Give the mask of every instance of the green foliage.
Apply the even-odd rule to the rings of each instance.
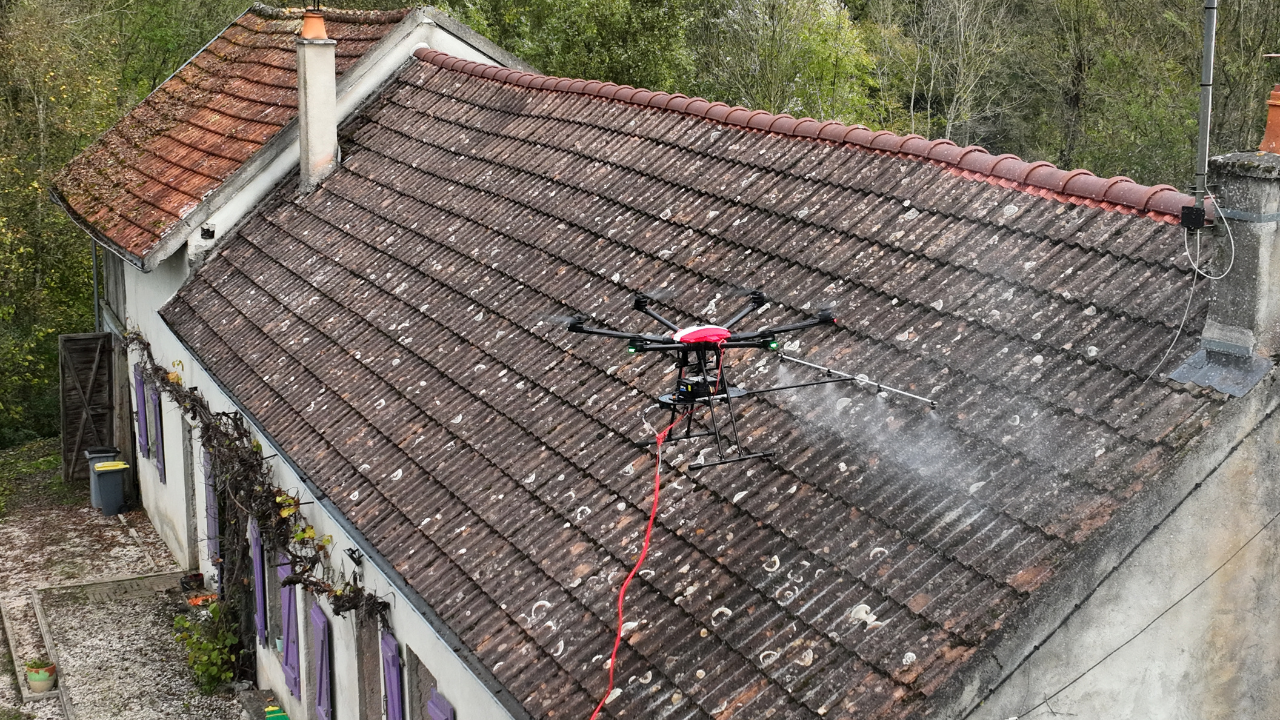
[[[61,465],[60,450],[55,440],[42,440],[14,448],[0,450],[0,518],[8,513],[15,506],[34,499],[30,496],[57,496],[62,488],[61,475],[58,471]],[[24,492],[18,494],[21,487]],[[77,502],[80,497],[75,495]]]
[[[38,657],[26,661],[24,665],[27,670],[41,670],[51,666],[51,664],[47,658],[43,657]]]
[[[545,72],[556,75],[590,78],[675,92],[686,87],[693,69],[692,56],[685,35],[700,13],[700,5],[690,0],[453,0],[447,7],[454,15],[504,48]]]
[[[0,3],[0,448],[58,433],[57,335],[93,330],[90,242],[48,197],[50,179],[70,158],[116,121],[245,8],[245,0],[199,0],[179,3],[172,0],[115,0],[106,4],[84,0],[8,0]]]
[[[1100,175],[1123,174],[1146,184],[1163,183],[1185,186],[1190,179],[1195,148],[1203,5],[1192,0],[1112,2],[1097,0],[869,0],[865,17],[875,30],[875,75],[892,101],[877,108],[878,124],[894,129],[984,145],[993,152],[1011,152],[1032,160],[1049,160],[1064,168],[1084,167]],[[1261,53],[1280,46],[1280,22],[1269,0],[1242,0],[1220,6],[1211,151],[1216,154],[1256,148],[1263,128],[1268,86],[1280,79],[1280,64],[1266,66]]]
[[[210,694],[233,679],[235,669],[237,637],[235,630],[237,626],[230,614],[225,611],[220,603],[214,602],[208,606],[207,613],[193,622],[187,616],[179,615],[174,620],[175,640],[184,643],[188,653],[188,663],[194,673],[198,687],[202,693]]]
[[[703,16],[691,37],[695,45],[699,73],[693,87],[697,94],[735,104],[779,113],[856,122],[869,122],[869,107],[877,89],[871,73],[873,62],[865,46],[865,29],[854,24],[843,7],[824,0],[724,0]]]

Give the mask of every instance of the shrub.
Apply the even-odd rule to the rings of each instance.
[[[207,614],[193,621],[184,615],[177,616],[174,621],[175,639],[184,643],[188,652],[188,663],[194,672],[197,684],[203,694],[212,694],[223,684],[231,681],[234,676],[237,638],[230,618],[219,603],[215,602],[209,606]]]

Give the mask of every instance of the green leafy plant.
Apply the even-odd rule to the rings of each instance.
[[[27,669],[34,670],[40,670],[51,666],[53,664],[46,658],[39,657],[25,661],[25,666]]]
[[[231,681],[234,677],[237,637],[233,629],[235,625],[219,603],[215,602],[209,605],[207,616],[194,621],[183,615],[177,616],[174,621],[175,639],[185,644],[188,652],[188,663],[195,675],[200,691],[206,695],[216,691],[220,685]]]

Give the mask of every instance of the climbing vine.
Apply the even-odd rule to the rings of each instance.
[[[143,378],[173,400],[198,429],[201,445],[208,458],[209,477],[213,481],[222,531],[219,557],[220,591],[224,603],[239,624],[239,638],[243,648],[253,648],[256,629],[253,619],[253,568],[247,534],[250,519],[256,521],[266,557],[287,556],[290,572],[281,585],[298,585],[315,594],[327,597],[334,612],[339,615],[353,610],[373,618],[384,614],[389,605],[362,587],[356,578],[343,578],[330,563],[331,535],[318,536],[315,527],[308,523],[301,507],[305,504],[296,493],[279,488],[272,482],[271,468],[240,413],[214,411],[198,390],[183,385],[181,374],[157,364],[149,344],[139,333],[129,332],[125,342],[143,358],[139,365]],[[247,673],[252,672],[252,658],[244,657],[240,667]]]

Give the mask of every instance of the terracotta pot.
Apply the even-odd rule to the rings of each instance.
[[[28,685],[33,693],[43,693],[52,690],[56,677],[57,670],[56,665],[50,665],[46,667],[36,669],[26,668],[26,672]]]

